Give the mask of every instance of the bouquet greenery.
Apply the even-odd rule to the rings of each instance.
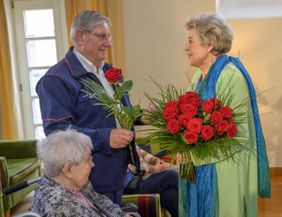
[[[226,158],[232,156],[233,153],[242,149],[241,144],[234,138],[237,134],[237,124],[242,121],[242,114],[236,113],[227,105],[231,99],[222,97],[222,99],[214,98],[207,100],[203,102],[196,92],[190,91],[189,92],[178,90],[172,85],[163,86],[155,82],[160,90],[161,99],[150,97],[147,93],[146,95],[150,102],[155,106],[155,110],[143,110],[144,118],[148,120],[150,124],[157,128],[146,137],[143,142],[153,144],[158,144],[161,150],[166,150],[175,155],[179,153],[182,157],[182,163],[179,170],[181,176],[186,177],[189,181],[194,181],[196,177],[194,169],[194,164],[210,161],[215,158],[224,157]]]
[[[94,81],[90,79],[83,79],[82,82],[89,90],[82,90],[86,93],[91,97],[95,98],[100,102],[94,105],[102,105],[109,113],[109,115],[114,115],[117,119],[121,127],[125,129],[132,129],[137,118],[141,116],[141,109],[139,105],[129,107],[123,104],[122,99],[132,88],[133,84],[131,80],[122,82],[122,76],[121,69],[111,67],[108,71],[105,72],[105,76],[108,82],[111,83],[115,91],[113,97],[109,95],[106,91],[101,85]]]
[[[108,71],[105,72],[105,76],[107,80],[113,87],[115,92],[113,96],[110,96],[102,86],[96,82],[90,79],[83,79],[82,82],[89,90],[83,90],[85,93],[99,101],[100,102],[93,105],[101,105],[109,112],[109,116],[114,115],[120,124],[121,128],[126,129],[132,130],[135,122],[137,118],[141,116],[141,109],[139,105],[132,106],[126,105],[122,102],[123,97],[132,89],[133,84],[131,80],[122,82],[122,76],[121,69],[111,67]],[[134,157],[133,151],[133,147],[130,145],[128,145],[132,161],[135,162]]]

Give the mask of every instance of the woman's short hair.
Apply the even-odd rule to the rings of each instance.
[[[205,14],[201,14],[198,16],[192,17],[185,25],[185,26],[187,30],[191,29],[195,29],[199,35],[200,38],[202,42],[202,44],[207,45],[212,44],[214,47],[213,52],[217,55],[225,54],[225,53],[229,52],[232,46],[233,34],[232,30],[225,20],[218,15],[217,14],[203,13]]]
[[[78,165],[90,152],[91,154],[92,147],[92,143],[90,137],[84,134],[71,129],[68,129],[64,131],[58,131],[47,136],[47,138],[37,143],[37,152],[38,156],[43,162],[45,175],[51,178],[55,177],[59,175],[66,164],[74,165]]]
[[[81,11],[75,18],[71,26],[70,37],[71,40],[75,41],[76,39],[76,33],[79,31],[92,31],[95,26],[106,23],[106,24],[110,25],[110,21],[108,17],[102,15],[98,12],[93,10],[83,10],[85,11]]]

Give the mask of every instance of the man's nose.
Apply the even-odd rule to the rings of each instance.
[[[111,47],[112,43],[110,38],[106,39],[104,42],[104,46],[107,47]]]

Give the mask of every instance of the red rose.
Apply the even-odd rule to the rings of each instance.
[[[165,106],[164,111],[164,119],[168,121],[168,120],[177,118],[178,112],[179,114],[179,109],[177,107],[173,106]]]
[[[167,129],[170,133],[175,134],[181,129],[181,123],[179,121],[175,119],[171,119],[171,121],[170,119],[166,126]]]
[[[183,113],[188,114],[189,114],[191,118],[198,114],[198,112],[197,107],[192,104],[186,103],[181,103],[180,105],[180,109]]]
[[[122,77],[121,69],[117,68],[111,68],[105,72],[105,76],[109,83],[115,83],[121,79]]]
[[[196,133],[190,132],[187,130],[185,130],[184,133],[184,137],[187,142],[191,144],[195,144],[198,140],[198,134]]]
[[[219,109],[222,105],[222,102],[216,98],[212,98],[213,102],[214,102],[214,106],[215,110]]]
[[[226,131],[227,133],[227,129],[229,126],[228,122],[225,120],[222,121],[218,123],[217,123],[215,127],[219,135],[223,135]]]
[[[186,126],[187,129],[191,132],[200,133],[202,128],[202,123],[203,123],[202,119],[198,118],[194,118],[190,120],[189,120]]]
[[[214,136],[215,132],[213,127],[209,125],[204,125],[202,128],[201,133],[203,140],[207,141],[209,140]]]
[[[187,98],[188,103],[192,104],[197,107],[201,104],[201,100],[199,96],[198,97],[197,93],[190,91],[185,94]]]
[[[208,100],[206,100],[202,105],[202,107],[205,113],[210,114],[214,111],[214,100],[210,99]]]
[[[232,120],[231,124],[230,122],[229,125],[227,129],[227,135],[228,137],[232,137],[236,136],[238,131],[237,126]]]
[[[178,120],[181,122],[182,126],[186,127],[189,120],[192,118],[190,114],[181,114],[178,116]]]
[[[233,118],[232,117],[233,111],[230,107],[224,106],[226,107],[222,107],[219,111],[222,113],[224,118],[227,119]]]
[[[188,96],[187,98],[186,94],[179,96],[179,101],[182,103],[189,103],[188,100]]]
[[[222,113],[218,111],[214,111],[211,116],[210,119],[211,122],[215,124],[216,124],[223,120],[223,114]]]
[[[164,105],[164,109],[166,109],[168,107],[173,107],[178,108],[179,104],[179,101],[175,100],[171,100],[169,101]]]

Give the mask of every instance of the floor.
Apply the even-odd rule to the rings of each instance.
[[[259,199],[259,217],[282,217],[282,175],[276,175],[271,177],[271,179],[272,195],[270,199]],[[31,205],[31,202],[33,197],[33,193],[31,193],[20,203],[15,207],[12,210],[12,216],[21,213],[26,212]]]
[[[272,194],[270,199],[259,199],[259,217],[282,217],[282,175],[277,175],[279,176],[272,176],[271,179],[271,190]]]

